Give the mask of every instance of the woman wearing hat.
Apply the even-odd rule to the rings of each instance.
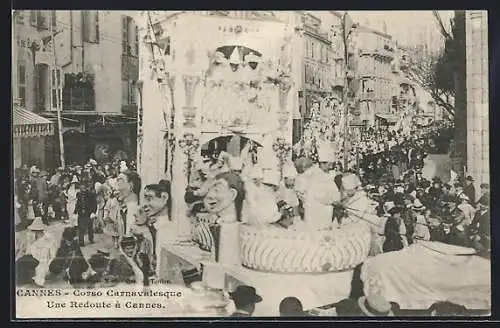
[[[104,205],[102,214],[104,226],[104,231],[105,235],[110,236],[112,239],[113,246],[118,249],[119,247],[119,237],[124,235],[124,226],[122,218],[120,212],[120,205],[113,190],[106,183],[101,191],[104,202]]]
[[[79,180],[76,175],[73,175],[72,179],[68,187],[65,191],[66,199],[67,199],[66,206],[68,217],[70,224],[70,225],[75,226],[77,225],[77,216],[78,215],[74,214],[76,206]]]
[[[423,240],[430,241],[430,231],[427,222],[423,213],[427,208],[421,203],[419,199],[415,199],[413,206],[413,210],[416,214],[416,219],[414,231],[412,237],[413,241]]]
[[[401,227],[405,225],[402,224],[401,212],[401,208],[397,206],[393,205],[386,211],[391,215],[388,219],[385,225],[384,232],[385,240],[383,245],[383,249],[384,253],[389,252],[396,251],[400,250],[404,248],[404,244],[402,236],[404,236],[406,232],[404,233],[401,232]]]

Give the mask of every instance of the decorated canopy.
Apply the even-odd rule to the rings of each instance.
[[[49,120],[38,115],[32,112],[17,106],[14,106],[13,111],[13,137],[37,137],[53,135],[54,133],[53,123]]]

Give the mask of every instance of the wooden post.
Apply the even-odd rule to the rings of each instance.
[[[62,167],[65,168],[65,158],[64,145],[62,128],[61,107],[59,103],[59,93],[56,88],[56,104],[57,116],[58,134],[60,154],[60,162]],[[52,48],[54,59],[54,68],[57,69],[57,57],[55,47],[55,37],[56,33],[53,29],[52,23],[50,23],[51,28],[52,44]],[[62,72],[59,70],[59,80],[62,81],[63,77],[61,76]],[[62,89],[61,91],[61,98],[62,96]],[[55,86],[58,88],[58,85]],[[52,74],[52,72],[49,73]],[[53,99],[53,97],[50,98]]]

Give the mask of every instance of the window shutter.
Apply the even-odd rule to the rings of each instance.
[[[81,27],[83,34],[83,42],[89,42],[88,25],[88,14],[87,16],[88,11],[82,11],[81,14]]]
[[[127,41],[128,45],[127,50],[127,54],[130,55],[134,55],[135,47],[135,26],[131,17],[127,17],[127,31],[128,29],[127,36],[128,36]]]
[[[95,14],[95,42],[98,43],[100,42],[100,37],[99,20],[99,11],[96,11]]]
[[[135,55],[138,56],[139,54],[139,35],[138,26],[135,26]]]
[[[127,54],[128,40],[128,25],[127,16],[122,16],[122,52],[123,54]]]

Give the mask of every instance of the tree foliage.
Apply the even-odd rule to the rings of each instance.
[[[455,38],[456,34],[456,28],[454,19],[451,19],[451,33],[447,33],[443,28],[442,32],[446,39],[443,51],[437,54],[426,54],[419,60],[413,63],[410,67],[409,75],[420,86],[431,95],[436,104],[453,116],[455,111],[454,103],[455,91],[455,79],[457,64],[456,51],[457,47]]]

